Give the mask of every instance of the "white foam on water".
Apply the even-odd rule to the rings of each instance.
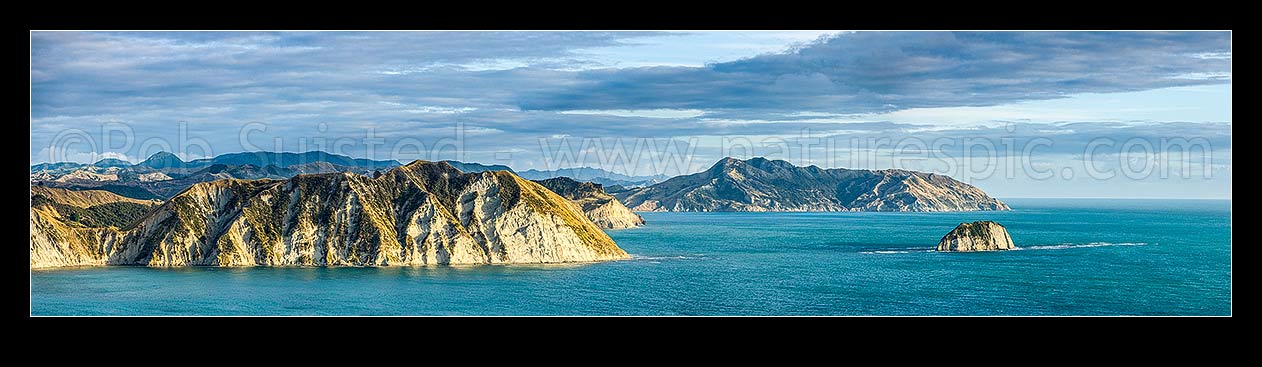
[[[863,251],[859,252],[862,254],[902,254],[924,252],[936,252],[933,249],[927,250],[916,248],[915,249],[897,250],[885,250]]]
[[[1090,242],[1092,243],[1076,244],[1069,243],[1050,245],[1040,245],[1017,247],[1011,250],[1056,250],[1086,248],[1120,246],[1145,246],[1149,243],[1137,242],[1122,242],[1118,243],[1102,242]],[[877,250],[867,251],[860,251],[861,254],[902,254],[922,252],[936,252],[936,249],[910,248],[902,249]]]
[[[1122,246],[1144,246],[1149,244],[1141,242],[1124,242],[1120,243],[1100,242],[1091,242],[1093,243],[1079,244],[1068,244],[1046,245],[1027,246],[1014,248],[1013,250],[1058,250],[1067,249],[1088,248],[1099,247]]]
[[[646,260],[650,261],[667,260],[680,260],[694,258],[687,256],[648,256],[631,254],[631,260]],[[696,255],[698,258],[704,255]]]

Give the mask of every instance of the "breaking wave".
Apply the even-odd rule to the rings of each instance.
[[[1119,246],[1145,246],[1149,243],[1137,242],[1123,242],[1119,243],[1101,242],[1093,242],[1082,244],[1073,244],[1067,243],[1063,244],[1049,245],[1020,246],[1013,249],[1014,250],[1055,250],[1085,248]],[[936,249],[912,248],[905,248],[901,249],[890,249],[882,250],[860,251],[861,254],[900,254],[930,252],[936,252]]]
[[[1014,248],[1013,250],[1057,250],[1066,249],[1087,248],[1098,247],[1121,246],[1144,246],[1149,244],[1141,242],[1124,242],[1120,243],[1100,242],[1091,242],[1093,243],[1079,244],[1068,244],[1046,245],[1027,246]]]
[[[630,254],[631,260],[659,261],[662,260],[682,260],[695,258],[700,257],[704,257],[704,255],[698,254],[691,256],[646,256],[642,255]]]
[[[861,254],[903,254],[910,253],[931,252],[935,252],[935,249],[913,248],[905,248],[903,249],[892,249],[882,250],[860,251]]]

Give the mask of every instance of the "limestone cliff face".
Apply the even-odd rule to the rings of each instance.
[[[742,211],[753,212],[776,211],[908,211],[919,212],[1009,210],[1007,205],[973,186],[942,175],[902,170],[874,170],[822,169],[815,166],[797,167],[785,161],[755,158],[744,161],[726,157],[706,171],[678,177],[644,188],[619,192],[614,195],[634,211]]]
[[[634,213],[615,198],[604,191],[602,185],[589,182],[579,182],[567,177],[557,177],[548,179],[533,181],[540,184],[561,196],[567,198],[580,207],[583,213],[593,222],[602,228],[609,229],[620,229],[631,228],[644,225],[643,218]]]
[[[49,205],[30,208],[30,267],[35,268],[74,266],[104,266],[108,250],[119,238],[119,231],[114,227],[96,228],[85,228],[73,226]]]
[[[120,203],[136,204],[140,209],[160,203],[152,200],[141,200],[123,197],[107,191],[97,190],[86,190],[78,191],[38,186],[31,186],[31,195],[33,204],[30,208],[30,244],[31,264],[33,268],[51,267],[104,265],[107,251],[120,237],[117,227],[107,226],[96,228],[86,227],[77,221],[62,214],[56,207],[55,203],[70,207],[77,213],[91,213],[84,209]]]
[[[287,180],[223,180],[194,184],[128,228],[102,242],[82,241],[82,247],[99,248],[104,264],[164,266],[290,266],[382,266],[442,264],[488,264],[577,262],[621,259],[629,256],[570,202],[541,186],[507,172],[462,173],[445,163],[420,161],[393,169],[377,178],[348,173],[300,175]],[[58,264],[60,259],[89,256],[93,251],[76,248],[68,253],[46,253],[66,248],[41,244],[37,257],[34,234],[32,238],[32,264]]]
[[[1003,226],[993,221],[979,221],[970,223],[962,223],[941,239],[937,247],[937,251],[948,252],[969,252],[1010,250],[1015,248],[1010,236]]]

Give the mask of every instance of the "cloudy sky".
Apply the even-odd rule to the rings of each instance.
[[[404,161],[449,159],[507,165],[519,170],[590,166],[636,175],[692,173],[703,170],[724,156],[763,156],[827,168],[910,169],[948,174],[975,184],[998,197],[1139,197],[1228,198],[1231,191],[1231,34],[1227,32],[757,32],[131,32],[31,32],[31,163],[119,158],[137,162],[162,149],[189,159],[241,151],[329,151],[353,156]]]

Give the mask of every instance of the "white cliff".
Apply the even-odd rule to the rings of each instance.
[[[597,225],[605,229],[621,229],[637,227],[645,224],[644,219],[630,210],[614,197],[606,193],[603,189],[603,185],[590,182],[579,182],[567,177],[558,177],[535,181],[559,195],[568,199],[580,207],[584,214]]]
[[[377,266],[449,264],[491,264],[580,262],[620,259],[629,256],[574,205],[540,185],[502,171],[464,174],[445,163],[420,161],[393,169],[377,178],[348,173],[299,175],[287,180],[223,180],[195,184],[151,212],[129,228],[104,241],[84,237],[71,248],[59,245],[57,228],[41,225],[39,245],[32,234],[32,267],[59,266],[71,258],[101,258],[99,262],[111,265],[194,266]],[[33,215],[31,231],[36,232],[37,222]]]

